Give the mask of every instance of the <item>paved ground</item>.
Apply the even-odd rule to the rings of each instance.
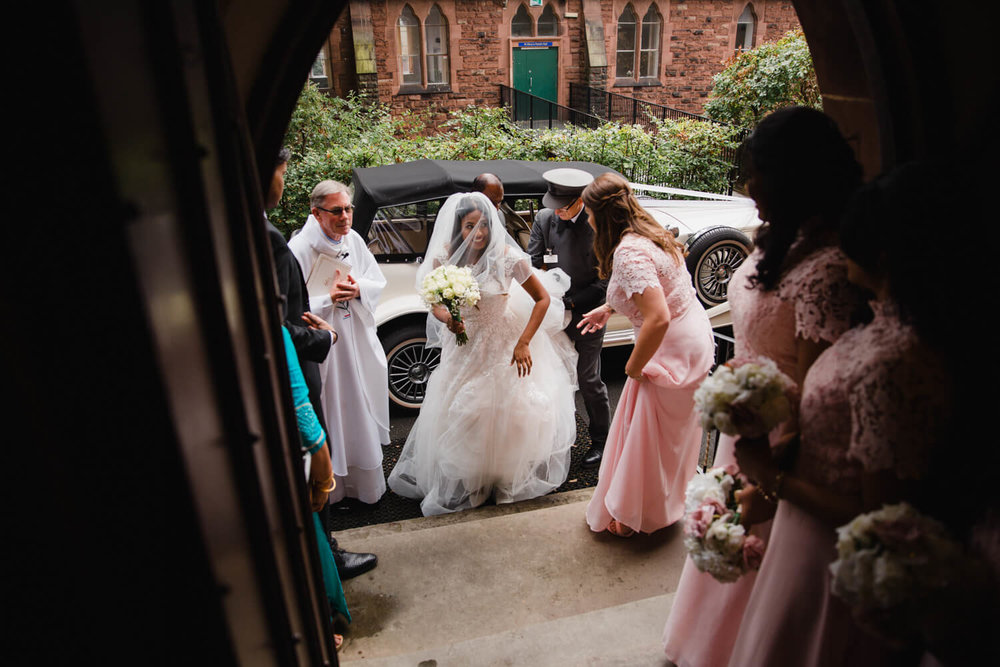
[[[341,662],[400,667],[613,665],[666,666],[660,639],[684,560],[683,537],[678,526],[628,539],[592,533],[583,520],[590,489],[582,489],[510,505],[486,507],[455,514],[352,529],[337,535],[343,544],[380,555],[377,569],[344,583],[353,619],[339,657]]]
[[[373,505],[368,505],[352,499],[347,499],[332,506],[330,529],[336,532],[352,528],[421,517],[419,502],[399,496],[389,490],[379,502]],[[552,493],[560,493],[595,486],[597,481],[597,468],[583,468],[582,461],[590,445],[585,419],[585,410],[578,392],[577,399],[577,439],[571,451],[571,464],[566,482]],[[383,467],[386,477],[397,462],[410,429],[416,417],[416,412],[402,410],[393,405],[391,412],[390,445],[383,448]],[[602,354],[602,375],[608,385],[612,414],[625,381],[624,367],[631,345],[605,349]]]

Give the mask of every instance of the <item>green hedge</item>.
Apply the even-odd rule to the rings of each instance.
[[[310,82],[303,90],[288,129],[285,142],[292,152],[287,174],[285,194],[280,205],[268,213],[271,220],[286,235],[303,224],[308,214],[309,193],[318,181],[332,178],[349,184],[352,168],[384,165],[419,159],[480,160],[503,159],[561,161],[566,160],[594,161],[617,170],[634,180],[718,192],[728,188],[729,164],[724,155],[735,147],[735,129],[719,124],[693,120],[656,120],[656,129],[650,133],[641,127],[608,123],[594,129],[572,126],[550,130],[526,130],[512,123],[503,108],[471,107],[451,113],[449,119],[439,127],[430,127],[430,115],[408,112],[394,116],[387,107],[363,97],[331,98],[321,93]]]

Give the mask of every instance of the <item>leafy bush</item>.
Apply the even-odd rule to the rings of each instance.
[[[725,69],[713,78],[713,89],[704,109],[711,119],[750,129],[771,111],[788,105],[802,105],[821,109],[822,105],[812,59],[802,30],[792,30],[775,42],[765,43],[754,49],[736,55],[727,62]]]
[[[311,82],[304,88],[288,128],[285,143],[293,153],[286,176],[286,188],[281,204],[269,213],[269,218],[286,236],[303,224],[309,213],[309,193],[320,180],[335,179],[349,184],[352,168],[384,165],[418,159],[479,160],[505,159],[555,161],[574,160],[595,162],[617,170],[634,181],[722,192],[728,187],[729,161],[724,156],[735,148],[734,129],[720,124],[694,120],[655,120],[656,130],[650,133],[638,125],[604,124],[594,129],[572,126],[549,130],[529,130],[512,123],[505,108],[470,107],[451,112],[448,120],[432,131],[429,113],[391,114],[388,107],[355,94],[343,99],[324,96]]]

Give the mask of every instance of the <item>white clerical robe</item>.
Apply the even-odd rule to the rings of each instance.
[[[307,276],[320,253],[340,258],[352,267],[351,274],[361,289],[359,297],[335,305],[328,294],[310,298],[310,310],[330,324],[340,336],[321,366],[323,383],[322,401],[328,432],[333,470],[336,477],[336,487],[330,496],[330,502],[336,502],[345,497],[353,497],[367,503],[374,503],[384,494],[386,487],[382,466],[382,445],[390,443],[387,368],[385,355],[376,334],[375,309],[386,281],[374,257],[361,237],[353,229],[337,243],[325,235],[316,219],[311,214],[301,232],[292,238],[288,245],[301,267],[303,275]]]

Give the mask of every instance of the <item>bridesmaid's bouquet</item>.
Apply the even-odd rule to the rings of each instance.
[[[701,571],[709,573],[717,580],[724,583],[735,581],[747,572],[759,569],[765,547],[763,540],[756,536],[748,534],[740,521],[740,510],[734,494],[744,486],[735,465],[710,469],[704,473],[697,474],[687,485],[685,501],[686,505],[684,522],[685,546],[695,566]]]
[[[774,361],[763,357],[751,359],[734,359],[717,368],[713,374],[704,380],[695,393],[694,400],[700,413],[702,426],[706,429],[717,428],[721,433],[751,437],[761,437],[791,416],[793,396],[796,386],[792,380],[778,369]]]
[[[965,555],[962,546],[949,535],[943,524],[918,512],[906,503],[884,506],[879,510],[859,515],[849,523],[837,529],[837,560],[830,565],[832,576],[831,592],[846,603],[860,626],[893,645],[900,646],[934,642],[937,627],[949,624],[946,610],[955,608],[955,597],[968,598],[961,592],[973,584],[979,564]]]
[[[437,305],[442,305],[447,308],[455,322],[461,322],[460,306],[475,306],[480,298],[479,286],[472,273],[468,267],[459,267],[452,265],[443,265],[438,267],[425,276],[421,285],[421,297],[432,308]],[[456,334],[456,345],[465,345],[469,339],[465,332]]]

